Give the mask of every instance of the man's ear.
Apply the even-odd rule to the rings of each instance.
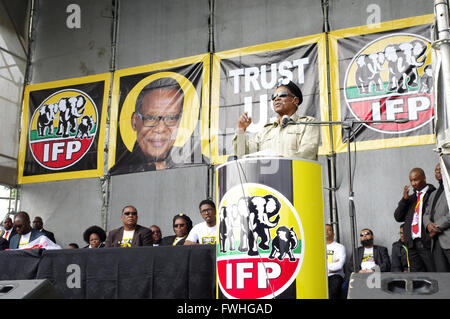
[[[131,117],[131,125],[133,130],[136,131],[137,131],[137,124],[138,116],[136,112],[133,112],[132,116]]]

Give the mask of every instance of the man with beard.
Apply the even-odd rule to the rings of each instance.
[[[176,80],[171,78],[164,78],[153,81],[142,89],[137,98],[134,111],[131,118],[131,125],[133,130],[136,131],[136,142],[131,153],[128,151],[124,152],[117,160],[115,166],[111,168],[111,173],[116,174],[158,170],[162,170],[175,166],[170,155],[176,138],[181,117],[184,98],[184,94],[182,88]]]
[[[358,247],[356,252],[357,254],[356,259],[357,263],[355,272],[364,273],[368,273],[376,271],[378,266],[381,272],[389,272],[391,267],[390,260],[387,248],[382,246],[374,245],[374,237],[373,233],[370,229],[366,228],[360,231],[360,235],[361,243],[362,247]],[[353,255],[349,260],[350,262],[348,266],[350,272],[354,272],[353,265]]]
[[[409,176],[410,184],[414,190],[413,194],[409,194],[410,185],[405,185],[403,191],[403,195],[394,213],[394,217],[397,222],[404,223],[404,241],[409,253],[411,272],[435,272],[435,267],[431,252],[431,240],[426,230],[426,225],[423,221],[423,216],[427,207],[430,203],[429,198],[431,194],[435,191],[435,187],[431,184],[427,184],[424,171],[420,168],[413,168],[410,172]]]

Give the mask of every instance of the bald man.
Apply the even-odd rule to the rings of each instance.
[[[43,233],[37,230],[31,228],[30,218],[27,212],[21,211],[16,214],[14,218],[14,227],[17,232],[10,240],[9,249],[20,249],[25,246],[39,237],[44,235]]]
[[[403,195],[394,213],[394,217],[397,222],[404,222],[404,241],[409,253],[411,272],[434,272],[435,268],[431,252],[431,241],[423,221],[423,216],[429,203],[430,194],[435,191],[435,187],[431,184],[427,184],[424,171],[420,168],[413,168],[409,175],[410,185],[405,185],[403,191]],[[410,187],[412,187],[413,193],[410,195]]]

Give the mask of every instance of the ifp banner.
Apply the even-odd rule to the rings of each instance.
[[[330,65],[331,93],[333,109],[333,120],[338,121],[346,120],[367,121],[391,121],[387,123],[354,124],[353,135],[358,150],[365,150],[426,144],[434,143],[433,129],[432,125],[434,100],[432,91],[433,81],[431,62],[431,48],[430,33],[433,15],[416,17],[398,20],[372,25],[330,32]],[[345,141],[341,127],[336,125],[333,132],[335,139],[335,148],[338,153],[346,150]],[[406,123],[395,123],[396,120],[404,120]]]
[[[201,55],[119,70],[114,73],[111,108],[111,126],[110,131],[108,169],[112,175],[167,169],[205,163],[209,154],[208,143],[208,128],[205,124],[208,116],[209,82],[209,54]]]
[[[321,166],[318,162],[303,160],[293,160],[282,158],[251,158],[228,162],[216,168],[217,182],[217,202],[218,242],[216,246],[217,298],[240,299],[313,299],[327,298],[327,283],[326,254],[324,234],[324,217],[322,203],[322,189]]]
[[[104,144],[108,95],[110,83],[110,73],[30,85],[25,88],[22,117],[19,158],[18,183],[28,183],[79,178],[98,177],[103,175]]]
[[[216,164],[224,163],[228,157],[234,153],[232,141],[240,114],[247,112],[252,118],[252,124],[248,127],[246,132],[251,136],[261,130],[265,125],[278,117],[273,108],[271,97],[274,92],[279,79],[287,78],[297,84],[302,91],[303,101],[296,113],[301,116],[311,116],[319,120],[328,121],[328,100],[327,96],[325,34],[319,34],[310,36],[280,41],[215,53],[213,57],[211,113],[210,124],[211,154],[212,162]],[[327,127],[322,127],[319,154],[324,154],[329,151],[329,136]]]

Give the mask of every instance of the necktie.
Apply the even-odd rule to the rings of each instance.
[[[4,236],[5,239],[9,238],[8,237],[9,231],[6,231],[6,232]]]
[[[419,218],[420,208],[421,196],[421,192],[418,192],[417,197],[416,206],[415,204],[415,209],[412,226],[412,230],[414,234],[418,234],[419,230]]]

